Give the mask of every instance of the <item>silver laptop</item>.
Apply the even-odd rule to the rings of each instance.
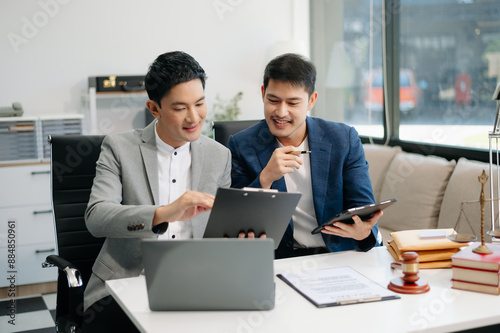
[[[143,259],[150,310],[268,310],[274,308],[275,291],[273,266],[274,252],[274,243],[272,239],[192,239],[188,240],[142,240]]]

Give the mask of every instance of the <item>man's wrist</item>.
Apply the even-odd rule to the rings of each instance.
[[[270,189],[272,184],[272,182],[270,182],[266,179],[264,171],[262,171],[259,177],[259,181],[262,188],[265,189]]]
[[[357,241],[358,243],[358,248],[362,251],[367,251],[374,247],[376,243],[376,238],[373,233],[373,231],[370,231],[370,234],[364,239]]]
[[[154,213],[152,224],[153,227],[157,226],[163,223],[168,223],[169,221],[165,218],[166,212],[165,213],[166,207],[167,206],[161,206],[157,207]]]

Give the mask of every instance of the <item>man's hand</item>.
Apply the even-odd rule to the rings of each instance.
[[[215,197],[210,194],[193,191],[186,191],[183,195],[169,205],[161,206],[156,209],[153,220],[153,227],[161,223],[165,222],[186,221],[191,219],[202,213],[212,209]]]
[[[320,231],[326,234],[334,235],[346,238],[352,238],[359,241],[364,239],[368,237],[371,233],[371,229],[377,222],[379,218],[383,215],[383,211],[377,211],[370,220],[363,221],[356,215],[353,216],[354,224],[348,224],[340,222],[336,222],[331,226],[324,226],[326,227]]]
[[[282,177],[287,173],[292,173],[295,169],[299,169],[302,164],[303,164],[302,157],[299,155],[290,154],[290,152],[298,150],[297,148],[292,146],[283,147],[277,148],[274,152],[265,168],[262,171],[259,178],[262,188],[267,189],[271,188],[272,183]]]
[[[238,238],[256,238],[255,235],[255,233],[253,231],[249,231],[246,235],[244,232],[240,232],[238,236]],[[265,233],[264,233],[260,235],[259,238],[264,239],[268,238],[267,237]]]

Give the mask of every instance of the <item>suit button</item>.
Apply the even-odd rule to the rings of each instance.
[[[286,244],[287,247],[292,247],[293,246],[293,242],[291,241],[287,241]]]

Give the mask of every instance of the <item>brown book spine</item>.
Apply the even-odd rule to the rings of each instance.
[[[452,288],[457,289],[463,290],[483,293],[496,295],[500,295],[500,287],[496,286],[486,285],[478,283],[463,281],[452,279]]]
[[[498,286],[500,282],[500,277],[499,272],[490,271],[472,268],[456,266],[452,266],[452,278],[456,280],[465,281],[495,286]]]

